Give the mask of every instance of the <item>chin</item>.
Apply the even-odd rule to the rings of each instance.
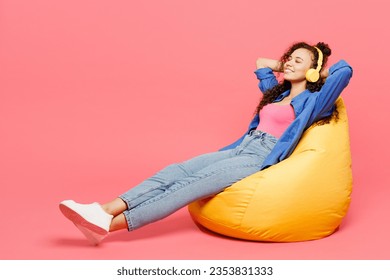
[[[306,80],[306,78],[304,77],[289,77],[289,75],[285,75],[284,78],[284,80],[288,81],[292,83],[296,83],[301,82]]]

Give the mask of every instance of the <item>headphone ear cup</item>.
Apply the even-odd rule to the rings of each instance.
[[[313,69],[309,69],[306,73],[306,80],[310,82],[317,82],[320,76],[319,72],[317,70],[312,68]]]

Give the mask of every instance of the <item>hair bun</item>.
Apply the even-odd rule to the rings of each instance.
[[[320,49],[322,52],[324,56],[330,56],[331,54],[331,50],[328,44],[327,44],[323,42],[320,42],[316,44],[316,47]]]

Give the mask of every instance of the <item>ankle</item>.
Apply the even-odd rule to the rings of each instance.
[[[112,201],[101,205],[102,209],[107,213],[114,216],[114,217],[120,214],[127,209],[127,205],[122,199],[118,198],[117,198]]]
[[[109,204],[104,204],[100,206],[102,207],[102,209],[108,214],[113,215],[113,211],[112,206],[111,208]]]
[[[126,229],[128,228],[127,221],[124,214],[122,213],[113,218],[112,222],[111,222],[109,230],[111,232]]]

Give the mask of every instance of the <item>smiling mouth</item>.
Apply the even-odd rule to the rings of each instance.
[[[284,73],[290,73],[295,72],[290,69],[286,69],[285,68]]]

